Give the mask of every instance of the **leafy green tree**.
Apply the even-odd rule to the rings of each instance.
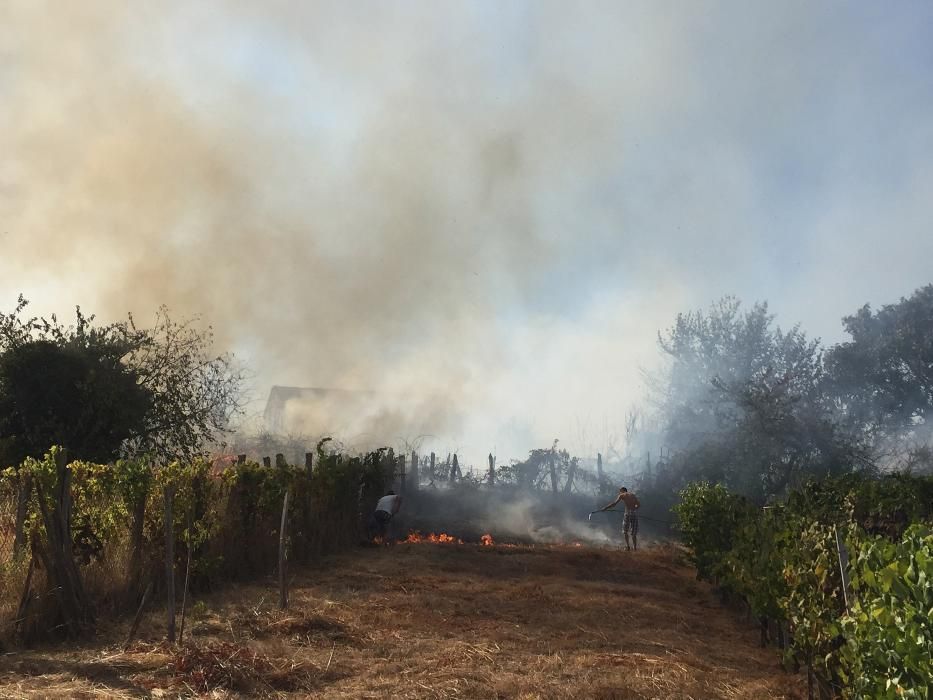
[[[0,355],[0,460],[16,465],[28,456],[40,456],[53,444],[67,446],[73,457],[83,460],[105,462],[116,458],[122,444],[134,434],[152,406],[151,393],[138,382],[138,375],[119,361],[119,347],[104,343],[87,345],[76,341],[61,345],[48,340],[39,340],[12,348]]]
[[[842,321],[851,340],[836,346],[827,353],[826,363],[829,376],[828,389],[840,409],[855,428],[876,440],[908,433],[929,431],[930,420],[933,415],[933,283],[917,290],[913,295],[874,311],[867,305]]]
[[[569,494],[575,490],[591,489],[598,485],[596,475],[581,466],[578,458],[572,457],[568,451],[557,449],[557,439],[551,448],[530,449],[527,460],[514,460],[511,464],[502,466],[497,469],[497,480],[504,483],[512,483],[523,489],[536,490],[547,490],[557,493]]]
[[[202,453],[205,447],[225,435],[234,416],[241,410],[244,370],[230,353],[215,353],[212,330],[199,328],[193,320],[178,322],[172,320],[165,306],[158,310],[155,324],[149,329],[138,329],[132,316],[120,328],[133,343],[123,361],[139,375],[140,383],[152,393],[152,404],[139,428],[124,446],[129,454],[152,454],[167,459],[189,459]]]
[[[830,474],[848,470],[862,461],[860,445],[839,429],[823,393],[824,374],[820,344],[795,327],[786,332],[776,326],[765,302],[743,311],[739,301],[727,296],[706,313],[699,311],[678,315],[673,327],[659,335],[659,345],[670,361],[665,374],[654,378],[655,400],[664,424],[666,442],[675,451],[671,466],[684,482],[694,480],[719,481],[760,502],[783,492],[811,475]]]
[[[0,314],[0,459],[17,464],[25,455],[40,456],[54,443],[67,447],[75,458],[108,462],[118,455],[149,454],[167,461],[179,458],[192,458],[225,432],[239,407],[243,373],[230,354],[214,354],[211,330],[200,330],[192,321],[174,322],[164,307],[160,309],[153,328],[139,328],[131,315],[127,321],[94,326],[94,316],[85,316],[78,307],[74,326],[65,326],[55,318],[28,317],[23,313],[28,303],[21,295],[12,314]]]

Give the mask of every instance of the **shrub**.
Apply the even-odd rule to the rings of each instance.
[[[691,551],[691,559],[702,578],[711,579],[722,575],[725,555],[732,549],[737,530],[749,517],[749,508],[742,498],[730,492],[720,484],[712,485],[704,482],[687,486],[680,494],[680,502],[673,509],[683,541]]]
[[[701,576],[743,597],[755,615],[788,623],[792,635],[785,659],[805,663],[825,694],[842,693],[853,697],[928,698],[933,669],[933,531],[930,527],[933,505],[933,478],[894,474],[875,478],[854,474],[811,482],[789,495],[787,502],[759,510],[752,507],[720,485],[694,484],[681,491],[681,503],[675,507],[684,541]],[[836,532],[856,558],[850,564],[851,587],[848,613],[845,604]]]
[[[929,699],[933,674],[933,529],[925,525],[912,525],[895,544],[878,535],[863,542],[853,566],[852,587],[855,592],[855,603],[840,624],[847,643],[840,651],[843,666],[842,675],[853,697]]]

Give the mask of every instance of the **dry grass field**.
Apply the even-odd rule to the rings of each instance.
[[[424,543],[358,550],[326,559],[319,568],[292,572],[290,610],[278,612],[275,583],[237,585],[191,601],[183,645],[173,648],[163,644],[162,610],[155,606],[144,620],[138,640],[125,653],[121,646],[130,622],[111,623],[90,643],[16,653],[0,657],[0,698],[213,697],[444,698],[803,698],[802,678],[782,672],[775,650],[757,648],[757,631],[734,612],[721,608],[708,586],[697,581],[674,547],[656,547],[635,553],[573,546],[490,546]]]

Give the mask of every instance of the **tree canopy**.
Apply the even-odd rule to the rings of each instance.
[[[796,326],[785,332],[775,325],[766,303],[759,303],[744,311],[738,299],[728,297],[713,305],[707,312],[697,311],[678,315],[673,326],[659,335],[659,345],[669,360],[666,371],[654,381],[655,399],[664,424],[664,434],[674,453],[674,468],[685,480],[706,479],[716,480],[759,500],[782,493],[809,476],[830,474],[849,469],[858,462],[859,446],[842,433],[823,394],[825,374],[820,343],[809,338]]]
[[[908,431],[929,430],[929,422],[933,412],[933,283],[918,290],[911,296],[873,312],[868,304],[842,320],[851,339],[832,348],[827,355],[827,366],[832,379],[831,390],[840,408],[857,429],[887,437]]]
[[[715,480],[758,500],[781,494],[808,478],[891,465],[892,444],[911,444],[903,453],[899,466],[920,469],[933,465],[931,446],[933,406],[933,285],[927,285],[906,298],[875,311],[866,305],[842,322],[851,339],[824,350],[818,340],[810,339],[796,326],[785,332],[775,325],[766,303],[757,303],[745,310],[736,298],[726,297],[707,310],[678,314],[672,327],[658,335],[659,345],[669,361],[663,372],[650,378],[654,403],[663,425],[664,440],[674,455],[671,465],[681,482],[700,479]]]
[[[102,345],[82,346],[76,343],[60,345],[48,340],[40,340],[12,348],[0,355],[0,454],[6,462],[18,463],[28,456],[42,455],[52,444],[67,445],[73,457],[91,461],[106,462],[116,457],[121,444],[132,436],[151,407],[151,393],[138,383],[136,374],[117,359]]]
[[[68,448],[74,457],[104,462],[123,454],[146,453],[166,459],[193,456],[226,430],[239,402],[242,375],[229,354],[213,354],[210,329],[200,330],[191,322],[174,323],[165,308],[160,309],[153,328],[139,328],[131,316],[127,321],[95,326],[93,316],[85,316],[78,307],[75,324],[67,327],[55,318],[27,317],[24,313],[28,303],[21,295],[12,314],[0,314],[0,462],[17,463],[27,456],[40,456],[54,443]]]

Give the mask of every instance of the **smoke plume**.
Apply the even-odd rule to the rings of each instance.
[[[879,18],[797,2],[771,6],[594,2],[573,9],[563,3],[161,3],[150,5],[97,1],[63,4],[13,0],[0,7],[0,292],[8,309],[22,290],[41,313],[78,304],[110,320],[133,310],[143,322],[162,303],[179,316],[198,314],[256,371],[257,410],[272,384],[373,391],[384,399],[346,433],[409,440],[431,431],[449,447],[514,456],[559,437],[573,450],[599,450],[641,392],[638,369],[655,361],[655,332],[677,313],[729,292],[772,300],[772,307],[822,334],[835,331],[838,318],[868,299],[883,302],[923,283],[933,239],[920,231],[931,212],[931,103],[928,80],[906,52],[923,45],[909,16],[896,8]],[[309,434],[334,429],[325,419],[307,420]],[[868,251],[882,226],[888,242],[884,249]],[[901,186],[887,186],[896,162]]]

